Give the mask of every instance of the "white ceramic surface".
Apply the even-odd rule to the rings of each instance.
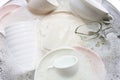
[[[105,75],[106,73],[104,65],[100,57],[95,53],[90,50],[89,50],[85,48],[80,47],[76,47],[72,48],[69,47],[65,48],[61,48],[53,50],[49,52],[48,53],[47,55],[42,58],[39,65],[37,69],[36,68],[35,76],[34,80],[57,80],[55,79],[60,80],[75,80],[79,79],[84,80],[104,80]],[[52,77],[53,76],[55,77]]]
[[[79,45],[83,45],[84,43],[84,41],[81,41],[80,37],[79,36],[75,34],[75,31],[76,27],[81,26],[79,25],[85,24],[83,20],[76,17],[69,13],[68,14],[63,12],[64,13],[58,13],[50,15],[45,17],[38,26],[39,26],[40,30],[40,35],[41,39],[40,42],[41,46],[41,50],[45,51],[46,52],[55,48],[58,48],[64,46],[70,46]]]
[[[25,73],[29,71],[34,70],[37,65],[39,61],[39,57],[40,57],[38,54],[37,39],[37,29],[35,25],[36,25],[36,21],[25,21],[27,22],[22,22],[16,23],[12,25],[8,26],[5,28],[6,36],[6,42],[8,47],[9,55],[11,55],[11,58],[9,58],[9,62],[10,61],[12,65],[10,66],[14,69],[16,69],[13,71],[17,71],[16,74],[20,74]]]
[[[7,2],[11,0],[0,0],[0,7],[1,7],[7,3]]]
[[[28,2],[28,6],[29,10],[33,12],[33,13],[42,14],[46,14],[56,9],[58,5],[57,1],[55,0],[29,0]]]
[[[103,17],[107,16],[108,12],[102,5],[103,4],[98,1],[92,0],[70,0],[70,5],[72,12],[76,15],[81,17],[82,18],[93,21],[97,21],[102,19]]]
[[[14,4],[8,4],[10,5],[6,5],[0,8],[0,31],[4,36],[4,28],[2,24],[3,23],[2,20],[7,16],[13,12],[21,6]]]
[[[59,58],[54,61],[53,66],[54,67],[58,69],[64,69],[67,68],[65,69],[72,67],[76,65],[78,61],[77,57],[73,56],[72,56],[66,55],[68,56],[63,56]]]
[[[59,58],[55,59],[52,65],[50,66],[48,66],[48,70],[55,69],[53,70],[57,70],[55,71],[61,75],[71,76],[75,74],[77,72],[78,68],[78,58],[74,56],[70,55],[66,55],[64,56],[60,56]]]

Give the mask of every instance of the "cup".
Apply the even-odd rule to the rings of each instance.
[[[21,22],[10,25],[5,28],[6,36],[6,46],[8,47],[8,51],[9,55],[10,55],[12,56],[8,57],[8,61],[9,60],[11,64],[10,65],[14,70],[12,71],[15,71],[15,74],[21,74],[31,71],[35,69],[37,64],[38,64],[39,60],[38,50],[37,43],[37,34],[36,30],[37,28],[35,27],[36,21],[27,21],[25,22]]]

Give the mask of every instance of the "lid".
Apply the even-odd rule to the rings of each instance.
[[[35,75],[35,79],[33,80],[103,80],[105,76],[105,69],[102,61],[100,57],[93,52],[85,48],[79,47],[75,47],[73,48],[61,48],[54,50],[50,52],[44,57],[42,59],[40,62],[40,63],[37,69],[36,70]]]

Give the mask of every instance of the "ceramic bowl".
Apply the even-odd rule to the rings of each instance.
[[[86,0],[70,0],[70,6],[73,13],[78,16],[84,19],[90,20],[93,21],[98,21],[105,17],[106,15],[107,17],[108,12],[102,5],[102,4],[94,0],[88,0],[90,1]]]
[[[57,8],[58,4],[56,0],[28,0],[28,9],[32,12],[38,14],[46,14],[50,12],[51,12]]]

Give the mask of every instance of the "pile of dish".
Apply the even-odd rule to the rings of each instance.
[[[10,66],[13,67],[16,71],[19,67],[19,70],[15,73],[19,74],[27,72],[33,70],[35,70],[35,79],[33,80],[63,80],[67,79],[72,80],[104,80],[106,73],[105,67],[99,55],[93,51],[86,48],[81,47],[79,46],[83,46],[86,41],[83,41],[78,34],[77,36],[75,31],[80,25],[84,25],[79,32],[82,33],[86,33],[88,31],[93,31],[94,33],[98,31],[101,26],[101,22],[105,20],[106,20],[106,23],[110,23],[109,22],[112,18],[112,17],[109,13],[102,5],[102,1],[92,0],[59,0],[27,0],[27,6],[23,7],[19,5],[15,4],[9,4],[0,8],[0,16],[1,24],[0,28],[4,31],[0,31],[5,35],[8,49],[11,55],[10,62],[15,61],[14,65]],[[96,23],[98,24],[89,25],[88,27],[88,22],[91,23]],[[5,34],[4,32],[5,29]],[[91,34],[93,37],[92,33]]]

